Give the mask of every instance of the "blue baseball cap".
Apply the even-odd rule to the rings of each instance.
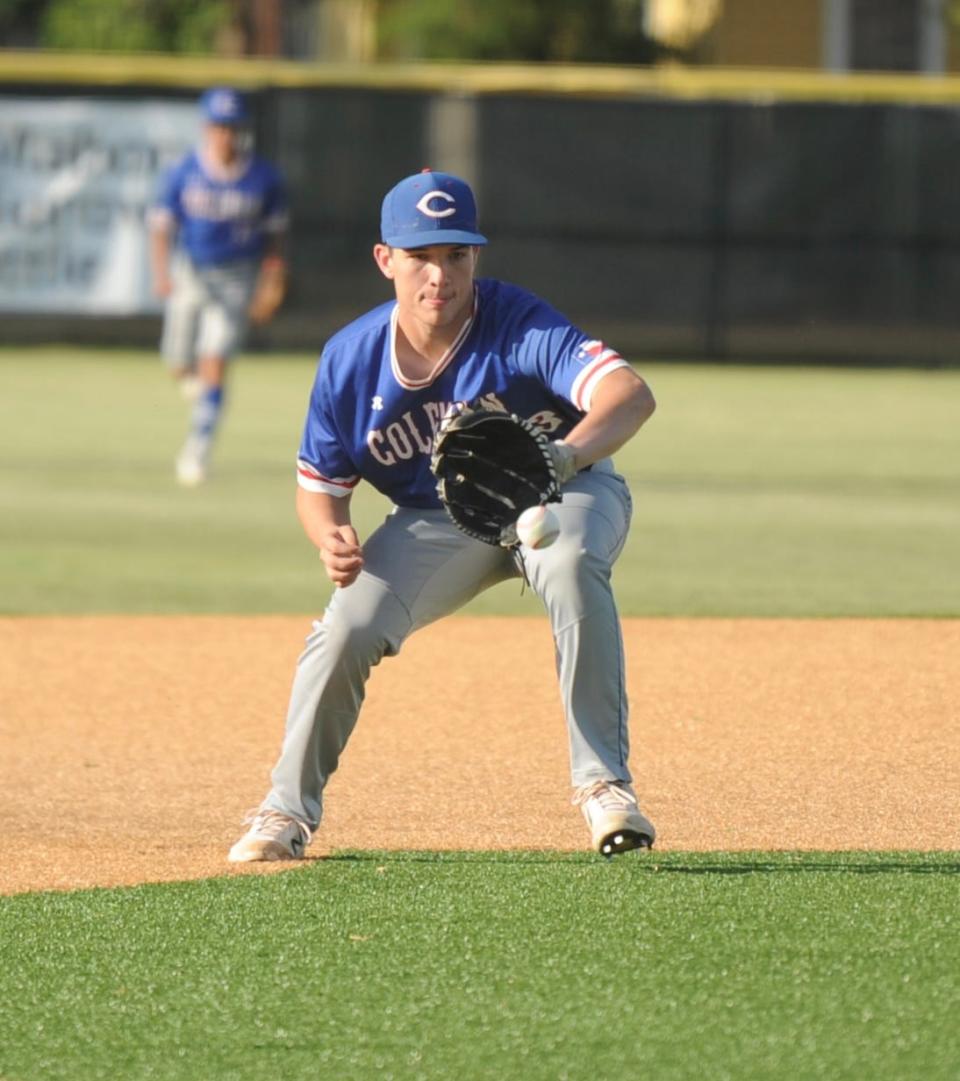
[[[209,123],[221,125],[242,125],[248,121],[248,109],[244,96],[234,89],[226,87],[215,87],[207,90],[200,99],[201,112],[205,120]]]
[[[384,244],[404,249],[410,249],[438,244],[485,245],[488,240],[477,231],[477,210],[473,192],[465,181],[453,175],[426,169],[404,179],[388,192],[383,201],[381,215],[381,239]]]

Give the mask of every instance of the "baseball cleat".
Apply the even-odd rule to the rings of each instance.
[[[652,824],[639,810],[635,793],[629,783],[618,781],[598,780],[578,788],[574,794],[573,803],[580,806],[585,819],[591,831],[592,844],[596,851],[607,857],[635,849],[652,847],[657,833]]]
[[[306,847],[312,839],[311,830],[300,821],[286,814],[267,808],[261,808],[246,819],[251,825],[246,834],[233,845],[228,855],[228,862],[254,862],[303,859]]]
[[[178,459],[176,466],[176,475],[179,485],[186,487],[195,487],[203,483],[206,478],[206,470],[201,462]]]
[[[185,487],[195,487],[203,483],[207,477],[207,466],[206,455],[200,446],[195,443],[192,439],[188,439],[176,460],[176,476],[179,483]]]

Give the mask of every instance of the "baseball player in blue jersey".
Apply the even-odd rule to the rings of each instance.
[[[270,163],[249,152],[248,107],[243,96],[231,88],[214,88],[203,94],[200,104],[204,125],[200,146],[183,158],[165,177],[158,201],[151,211],[151,266],[156,294],[167,299],[161,349],[166,362],[192,404],[189,434],[176,460],[176,476],[183,485],[197,485],[206,478],[211,449],[224,404],[225,377],[228,361],[241,345],[246,331],[250,301],[259,276],[268,267],[273,274],[284,266],[283,241],[287,225],[287,205],[282,177]]]
[[[509,284],[475,277],[481,245],[472,190],[458,177],[427,170],[402,180],[384,198],[376,265],[393,286],[396,298],[354,321],[328,341],[319,361],[299,453],[297,513],[336,590],[298,662],[288,710],[285,735],[271,789],[228,857],[234,862],[301,858],[321,820],[324,791],[357,720],[370,668],[396,652],[410,633],[450,613],[487,587],[521,573],[510,551],[471,538],[455,527],[439,502],[429,454],[440,423],[456,404],[478,399],[533,421],[550,435],[563,482],[561,503],[552,505],[563,529],[553,546],[524,552],[525,573],[549,614],[555,639],[561,697],[567,723],[574,803],[582,808],[595,849],[605,854],[652,845],[656,831],[638,807],[628,764],[627,702],[620,623],[610,582],[611,568],[626,540],[631,513],[631,495],[608,457],[637,432],[656,405],[646,384],[613,349],[586,335],[535,295]],[[362,543],[350,521],[350,494],[362,479],[372,484],[395,504],[384,523]]]

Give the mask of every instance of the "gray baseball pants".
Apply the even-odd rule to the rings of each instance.
[[[230,359],[242,345],[247,327],[247,308],[255,285],[258,269],[257,261],[245,260],[222,266],[198,268],[181,252],[174,260],[172,267],[173,291],[166,305],[160,353],[170,368],[190,368],[199,356],[213,356]]]
[[[456,610],[486,588],[519,574],[510,553],[465,536],[454,527],[444,512],[397,508],[364,544],[364,571],[348,588],[336,590],[321,622],[316,622],[296,669],[280,756],[271,776],[272,788],[263,805],[295,817],[315,830],[322,816],[322,793],[357,722],[370,669],[384,657],[397,654],[408,634]],[[620,624],[610,581],[611,568],[624,545],[633,508],[625,482],[605,460],[564,485],[562,503],[552,505],[563,527],[559,539],[544,551],[521,549],[531,586],[544,603],[552,625],[561,698],[568,729],[572,783],[577,786],[599,779],[631,781],[628,765],[628,711]]]

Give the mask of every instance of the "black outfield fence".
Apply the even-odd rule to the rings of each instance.
[[[951,103],[699,99],[641,96],[461,92],[366,86],[268,86],[254,91],[258,146],[282,165],[290,183],[293,219],[293,293],[284,314],[254,344],[316,351],[336,327],[390,294],[371,261],[382,195],[398,178],[428,165],[466,175],[475,184],[488,245],[481,272],[529,286],[582,325],[630,355],[703,359],[955,365],[960,351],[960,113]],[[156,315],[111,319],[10,314],[3,317],[6,340],[155,341]],[[201,86],[7,84],[0,83],[0,113],[22,95],[192,99]]]

